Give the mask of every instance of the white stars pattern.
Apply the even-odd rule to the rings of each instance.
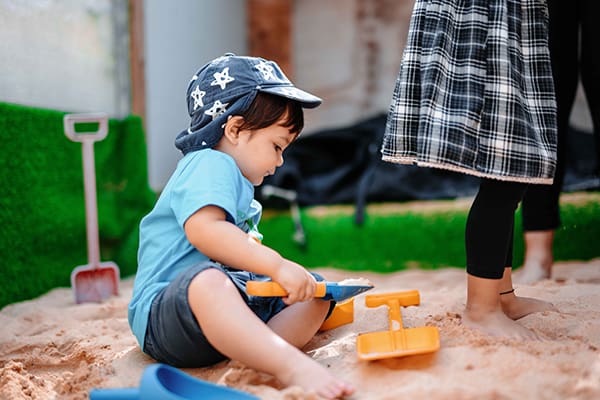
[[[206,110],[204,114],[211,116],[213,120],[224,113],[225,113],[228,103],[226,103],[222,104],[220,100],[216,100],[210,109]]]
[[[274,72],[274,68],[270,65],[263,61],[262,61],[254,67],[258,70],[258,71],[262,73],[264,79],[267,80],[275,80],[277,79],[273,72]]]
[[[194,101],[194,105],[193,109],[194,111],[199,107],[203,107],[204,105],[203,101],[202,100],[206,93],[205,91],[200,90],[199,85],[198,85],[190,95],[193,99]]]
[[[222,90],[224,90],[227,84],[235,80],[236,79],[230,76],[229,75],[229,67],[225,67],[221,72],[217,72],[213,74],[215,80],[211,82],[211,86],[215,86],[218,85],[220,86]]]

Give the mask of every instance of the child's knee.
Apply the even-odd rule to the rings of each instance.
[[[191,281],[188,290],[188,296],[194,296],[203,295],[212,296],[216,290],[224,290],[231,289],[236,290],[235,286],[228,276],[220,270],[215,268],[208,268],[198,273]]]

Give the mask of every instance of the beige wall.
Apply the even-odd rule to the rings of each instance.
[[[321,96],[324,100],[323,105],[315,110],[307,112],[307,132],[334,127],[346,126],[379,113],[387,112],[400,63],[413,4],[413,0],[394,1],[390,0],[299,0],[294,2],[293,35],[294,76],[297,83]]]
[[[71,111],[104,111],[114,116],[122,116],[129,113],[129,87],[127,1],[119,0],[0,0],[0,101]]]

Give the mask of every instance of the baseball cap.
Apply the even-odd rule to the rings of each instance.
[[[189,83],[187,91],[187,107],[191,119],[189,128],[180,133],[175,140],[175,146],[185,154],[189,152],[215,146],[223,135],[223,127],[230,115],[237,115],[247,110],[259,91],[298,101],[305,108],[314,108],[321,104],[322,100],[318,97],[294,86],[276,63],[259,57],[237,56],[231,53],[226,54],[211,61],[198,70]]]

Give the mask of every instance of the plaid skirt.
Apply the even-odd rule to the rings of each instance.
[[[390,108],[381,152],[383,160],[398,163],[407,163],[456,171],[481,177],[520,182],[552,184],[556,162],[556,105],[548,45],[548,14],[545,0],[416,0],[410,24],[409,34]]]

